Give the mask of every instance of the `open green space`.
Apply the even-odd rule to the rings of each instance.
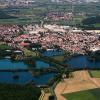
[[[100,88],[96,88],[98,89],[94,89],[82,91],[76,92],[65,94],[62,95],[67,99],[65,100],[100,100]]]
[[[100,71],[98,70],[96,71],[89,71],[89,72],[91,76],[91,77],[100,78]]]
[[[41,93],[40,89],[35,87],[36,86],[28,85],[23,86],[17,85],[12,85],[0,84],[0,100],[38,100],[39,97]]]
[[[10,19],[0,19],[0,24],[17,24],[19,25],[22,24],[20,25],[25,24],[31,23],[31,19],[25,18],[27,19],[21,19],[17,18],[13,19],[14,18]]]
[[[88,17],[83,20],[82,19],[81,27],[84,29],[100,29],[100,15],[95,16],[89,17]]]
[[[25,48],[23,49],[25,57],[37,57],[38,56],[38,52],[33,52]]]
[[[9,46],[6,44],[0,44],[0,58],[1,58],[9,54],[9,53],[5,51],[7,50],[12,50],[13,48],[14,47]]]
[[[44,18],[44,13],[45,15],[46,11],[44,8],[36,7],[38,8],[11,8],[5,9],[7,8],[0,10],[0,24],[16,24],[20,25],[21,23],[21,25],[26,24],[31,24],[32,22],[32,24],[36,23],[34,24],[39,23],[40,23],[43,18]]]
[[[0,10],[0,19],[9,19],[16,18],[18,17],[11,16]]]
[[[65,59],[64,55],[60,55],[62,56],[57,56],[51,57],[54,59],[58,61],[63,62]]]
[[[94,24],[94,27],[100,27],[100,23],[96,23],[98,24]]]
[[[71,25],[73,23],[70,19],[70,21],[64,20],[60,20],[56,21],[48,19],[49,20],[44,19],[47,17],[48,13],[53,12],[60,12],[65,13],[73,11],[71,9],[71,5],[67,3],[65,4],[46,3],[40,4],[42,3],[37,3],[31,7],[21,8],[23,7],[19,8],[21,7],[17,8],[7,8],[1,9],[2,13],[5,14],[3,13],[7,14],[8,17],[12,16],[10,17],[14,16],[16,18],[5,19],[7,18],[0,19],[0,24],[23,24],[36,23],[40,23],[42,19],[44,22],[45,23],[50,23],[48,24],[53,23],[63,25]],[[78,15],[80,14],[77,14],[81,12],[77,10],[78,9],[82,6],[77,6],[75,8],[75,21],[77,24],[81,22],[80,21],[85,17],[82,15]],[[83,12],[83,7],[82,10]],[[77,13],[76,10],[78,11]],[[85,5],[81,5],[83,6]]]

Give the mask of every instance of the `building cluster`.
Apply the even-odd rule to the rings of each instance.
[[[32,6],[33,5],[35,1],[33,0],[1,0],[0,3],[1,7],[2,6],[8,7],[6,6],[10,7],[9,6],[11,7],[12,6]]]
[[[47,17],[50,19],[57,21],[58,20],[71,20],[73,18],[73,14],[71,13],[58,12],[51,12],[49,13],[48,13]]]
[[[29,46],[31,44],[37,44],[41,46],[40,48],[43,49],[57,49],[59,46],[59,49],[64,49],[62,50],[68,51],[74,53],[85,53],[86,50],[88,50],[92,47],[100,47],[100,36],[93,31],[91,32],[83,31],[76,28],[74,29],[70,28],[72,27],[66,26],[50,25],[44,25],[41,27],[37,25],[25,25],[23,26],[24,34],[20,35],[17,34],[20,33],[20,29],[21,30],[19,26],[14,25],[12,26],[0,26],[0,37],[3,37],[4,40],[6,40],[8,39],[11,44],[20,48],[27,46]]]
[[[14,36],[15,38],[18,34],[20,29],[19,28],[17,25],[0,25],[0,40],[3,41],[12,41]]]

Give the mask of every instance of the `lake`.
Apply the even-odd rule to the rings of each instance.
[[[46,85],[48,82],[48,80],[55,76],[56,73],[48,73],[37,76],[35,76],[33,77],[31,73],[27,72],[9,72],[3,71],[2,73],[2,70],[13,70],[22,69],[20,70],[28,69],[28,65],[27,65],[22,61],[13,62],[15,61],[12,62],[10,59],[0,59],[0,71],[1,69],[0,74],[0,83],[4,83],[15,84],[26,84],[32,81],[36,84],[39,85]],[[34,63],[36,63],[36,67],[32,67],[35,69],[39,69],[48,68],[50,67],[50,64],[43,62],[45,61],[38,60]],[[15,79],[14,76],[18,76],[18,79]]]
[[[19,61],[15,62],[17,61],[12,61],[9,59],[0,59],[0,70],[10,70],[23,69],[28,69],[28,65],[26,64],[22,61]],[[33,66],[33,69],[37,69],[48,68],[50,67],[50,64],[43,62],[45,61],[38,60],[34,63],[36,63],[36,67]]]
[[[27,72],[0,72],[0,83],[14,84],[19,84],[23,85],[28,83],[33,82],[37,85],[46,85],[47,84],[49,79],[53,78],[56,74],[57,73],[51,73],[43,74],[38,76],[34,76],[34,78],[31,73]],[[14,76],[18,76],[18,78],[14,78]]]
[[[23,84],[21,85],[26,84],[30,82],[33,82],[37,85],[46,85],[50,79],[54,77],[57,73],[56,72],[48,73],[36,76],[31,76],[33,75],[29,72],[12,72],[0,71],[0,83],[16,84]],[[21,70],[19,69],[23,70],[28,69],[29,66],[22,61],[19,61],[15,62],[17,61],[12,61],[9,59],[0,59],[0,70],[19,70],[17,69]],[[45,62],[41,60],[36,60],[35,65],[36,63],[36,66],[32,66],[34,71],[34,69],[41,69],[45,68],[54,67],[48,63]],[[53,50],[50,50],[43,53],[44,57],[45,56],[51,57],[61,55],[65,54],[64,53],[61,49],[60,51],[55,50],[51,51]],[[17,76],[17,78],[13,78],[15,77]]]
[[[91,69],[96,69],[94,68],[100,69],[100,61],[94,62],[87,59],[89,58],[85,55],[81,55],[79,56],[75,56],[70,58],[70,60],[65,62],[65,63],[69,65],[74,69],[82,69],[86,68]]]
[[[59,56],[64,54],[64,51],[62,50],[50,50],[43,52],[43,55],[48,57]]]
[[[36,69],[38,69],[49,68],[50,66],[51,65],[43,61],[39,60],[37,60],[36,63]]]
[[[17,69],[27,69],[27,65],[23,63],[25,62],[21,61],[15,62],[13,60],[13,62],[9,59],[0,59],[0,70],[5,70],[12,69],[10,70]]]

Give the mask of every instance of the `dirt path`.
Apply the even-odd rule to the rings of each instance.
[[[62,94],[66,86],[66,82],[62,81],[64,82],[61,82],[56,86],[55,91],[57,98],[57,100],[67,100],[60,94]]]
[[[46,93],[43,99],[44,100],[48,100],[48,99],[51,94],[50,93]]]

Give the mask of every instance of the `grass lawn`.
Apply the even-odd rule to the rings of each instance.
[[[61,62],[63,62],[65,60],[64,55],[60,56],[56,56],[52,57],[52,58]]]
[[[89,71],[89,72],[91,76],[91,77],[100,78],[100,71],[98,70],[96,71]]]
[[[29,50],[25,48],[24,49],[24,54],[26,57],[30,56],[34,57],[38,56],[38,52],[34,52]]]
[[[98,24],[94,24],[95,27],[100,27],[100,23],[96,23]]]
[[[31,19],[25,18],[17,18],[13,19],[0,19],[0,24],[4,24],[2,25],[7,24],[18,24],[18,25],[31,23],[33,21]]]
[[[82,91],[76,92],[65,94],[63,94],[64,97],[69,100],[100,100],[100,88],[96,89],[94,89]]]

